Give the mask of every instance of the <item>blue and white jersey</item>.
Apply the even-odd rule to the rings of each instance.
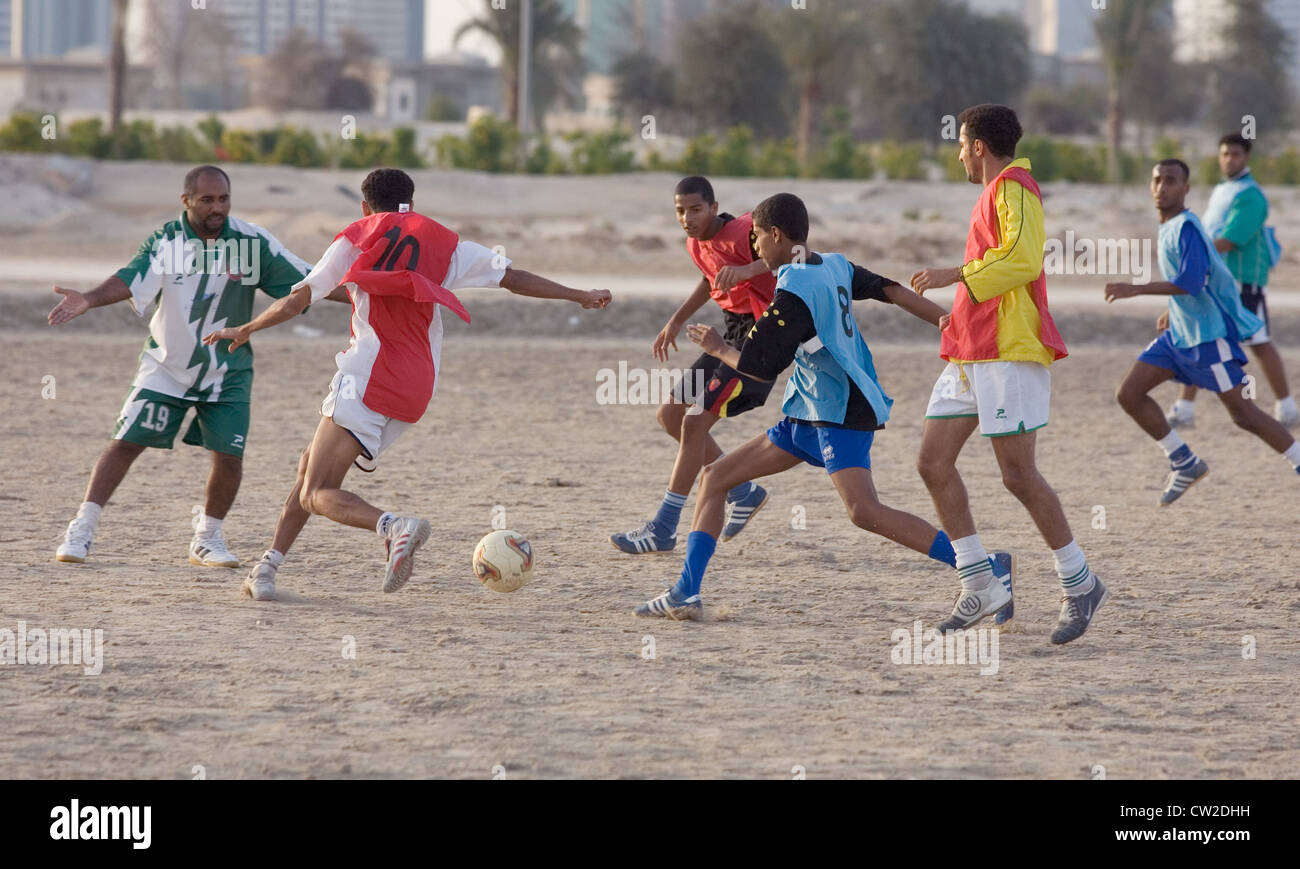
[[[1213,242],[1193,212],[1185,210],[1180,214],[1162,223],[1159,230],[1159,258],[1162,275],[1166,281],[1176,282],[1185,253],[1184,246],[1199,239],[1209,262],[1203,283],[1198,287],[1182,287],[1186,292],[1169,297],[1169,328],[1176,346],[1187,349],[1220,339],[1236,342],[1252,335],[1264,326],[1263,321],[1242,306],[1236,280],[1214,248]]]
[[[816,334],[801,344],[795,355],[796,367],[787,384],[782,412],[794,419],[840,424],[844,422],[850,394],[850,381],[857,386],[875,414],[877,422],[882,425],[888,418],[893,401],[880,386],[869,349],[853,317],[853,265],[840,254],[820,254],[816,262],[792,263],[779,267],[776,288],[792,293],[806,305],[813,318]]]

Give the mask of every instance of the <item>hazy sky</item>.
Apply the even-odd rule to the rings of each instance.
[[[439,54],[452,50],[452,38],[456,29],[466,20],[484,14],[485,0],[425,0],[425,14],[426,56]],[[487,57],[489,62],[496,63],[500,56],[491,41],[476,35],[467,35],[460,45],[461,49]],[[519,0],[507,0],[507,3],[515,3]]]

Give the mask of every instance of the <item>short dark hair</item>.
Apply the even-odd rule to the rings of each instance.
[[[676,186],[673,194],[684,196],[695,194],[700,195],[706,204],[712,204],[716,201],[712,185],[705,176],[693,175],[681,179]]]
[[[753,224],[763,229],[778,228],[795,243],[806,243],[809,229],[809,216],[805,205],[799,197],[788,193],[778,193],[762,201],[753,209],[752,216]]]
[[[1190,180],[1190,170],[1188,165],[1181,159],[1171,157],[1160,160],[1156,165],[1159,166],[1176,166],[1180,168],[1184,176],[1184,180]]]
[[[1252,147],[1252,142],[1236,132],[1230,132],[1221,137],[1219,141],[1219,146],[1237,146],[1242,147],[1246,154],[1250,154]]]
[[[400,205],[411,203],[415,184],[408,174],[397,168],[379,168],[369,173],[363,181],[361,188],[365,200],[375,212],[389,212],[398,211]]]
[[[231,186],[230,178],[226,172],[219,167],[214,165],[200,165],[189,170],[186,174],[184,180],[184,186],[183,190],[186,195],[192,195],[196,192],[198,180],[204,175],[209,174],[218,174],[225,178],[228,187]]]
[[[959,123],[966,125],[968,139],[972,141],[978,139],[984,141],[994,155],[1000,157],[1014,157],[1016,146],[1023,134],[1023,129],[1014,110],[1004,105],[986,103],[964,109],[958,116]]]

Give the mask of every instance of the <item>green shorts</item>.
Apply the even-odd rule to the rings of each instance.
[[[207,402],[175,397],[142,388],[132,388],[121,411],[113,438],[148,447],[170,449],[189,409],[194,407],[196,415],[183,437],[183,443],[200,446],[212,451],[243,457],[250,420],[250,403],[246,400]]]

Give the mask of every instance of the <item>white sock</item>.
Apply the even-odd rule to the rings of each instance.
[[[1167,457],[1172,455],[1176,450],[1185,445],[1183,440],[1176,431],[1171,430],[1164,438],[1158,440],[1158,444],[1164,451]]]
[[[1282,454],[1283,458],[1287,460],[1294,467],[1300,468],[1300,441],[1293,441],[1292,445]]]
[[[1195,405],[1193,401],[1180,398],[1175,401],[1173,408],[1174,412],[1180,415],[1193,412]]]
[[[204,538],[212,538],[220,535],[223,520],[212,517],[205,513],[201,517],[197,529],[197,535]]]
[[[285,555],[279,551],[274,549],[269,549],[263,555],[260,561],[268,563],[275,568],[277,568],[282,565]]]
[[[392,522],[398,518],[397,515],[390,512],[384,512],[376,523],[376,533],[381,537],[387,537],[388,532]]]
[[[954,550],[956,567],[963,589],[973,590],[985,588],[993,578],[992,568],[988,561],[988,556],[980,541],[978,534],[950,541]]]
[[[1066,593],[1073,596],[1089,593],[1094,587],[1093,575],[1087,565],[1086,557],[1074,539],[1064,547],[1053,551],[1054,565]]]
[[[1293,414],[1298,412],[1295,396],[1289,395],[1287,397],[1276,401],[1275,406],[1275,413],[1282,413],[1284,412]]]
[[[87,521],[92,529],[96,528],[103,509],[102,505],[97,504],[88,501],[81,503],[76,519]]]

